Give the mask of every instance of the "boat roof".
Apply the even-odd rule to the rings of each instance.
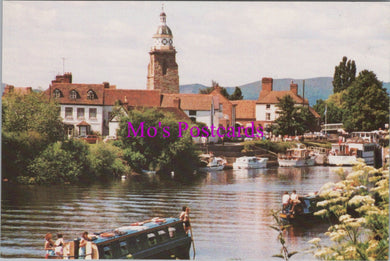
[[[176,222],[180,221],[180,219],[176,218],[166,218],[162,219],[158,218],[157,218],[152,219],[147,221],[134,223],[130,225],[124,226],[111,230],[105,231],[100,233],[96,233],[94,234],[98,236],[97,239],[93,240],[93,243],[97,244],[107,242],[105,241],[110,241],[134,234],[138,233],[138,232],[155,228],[159,227],[163,227]],[[113,236],[100,236],[105,233],[107,234],[111,234]]]

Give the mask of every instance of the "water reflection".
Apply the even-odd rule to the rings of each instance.
[[[269,215],[270,209],[280,209],[282,191],[296,190],[302,194],[316,191],[326,182],[338,180],[338,176],[328,167],[311,167],[307,168],[281,168],[219,171],[202,174],[200,179],[191,184],[183,185],[170,180],[145,179],[140,177],[133,178],[128,180],[90,186],[18,186],[10,184],[3,184],[2,194],[1,235],[1,257],[26,257],[39,258],[43,256],[43,237],[46,232],[62,231],[67,241],[79,236],[84,231],[97,232],[154,217],[178,216],[183,205],[190,205],[193,230],[196,242],[197,258],[218,259],[240,258],[247,259],[269,258],[280,251],[280,246],[276,238],[277,233],[268,227],[273,221]],[[312,258],[311,255],[303,253],[303,249],[308,247],[306,241],[314,237],[323,237],[320,233],[327,231],[327,225],[310,226],[290,228],[286,233],[287,243],[295,250],[301,251],[295,258]]]

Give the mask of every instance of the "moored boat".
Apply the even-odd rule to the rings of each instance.
[[[347,140],[346,142],[332,143],[332,149],[329,153],[328,158],[328,165],[352,165],[358,162],[357,158],[362,158],[366,164],[370,165],[374,165],[374,157],[375,153],[374,152],[376,144],[370,142],[366,142],[362,140],[358,141]]]
[[[211,154],[202,154],[199,156],[203,165],[199,170],[204,171],[214,171],[223,170],[227,162],[226,161],[226,160],[220,157],[216,157]]]
[[[282,154],[278,154],[278,160],[279,166],[284,167],[294,167],[313,166],[315,163],[315,155],[302,144],[297,144],[297,148],[287,149],[286,153]]]
[[[236,159],[236,160],[233,164],[233,169],[237,170],[240,169],[249,169],[266,168],[266,163],[267,165],[268,158],[261,158],[253,156],[244,156]]]
[[[87,243],[85,256],[78,257],[80,238],[65,244],[63,251],[63,258],[66,259],[126,259],[130,258],[137,259],[189,259],[189,253],[192,240],[184,231],[183,222],[176,218],[156,218],[142,222],[135,223],[112,230],[94,234],[92,239]]]

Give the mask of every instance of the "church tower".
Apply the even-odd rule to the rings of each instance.
[[[164,11],[160,15],[160,23],[157,29],[157,33],[153,35],[154,43],[149,53],[150,55],[150,62],[148,66],[147,85],[147,90],[158,89],[163,93],[179,93],[179,85],[178,66],[176,62],[176,51],[173,45],[173,37],[172,33],[170,29],[166,23],[166,15]]]

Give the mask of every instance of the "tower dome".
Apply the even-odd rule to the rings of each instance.
[[[157,29],[157,33],[153,35],[154,40],[154,44],[152,48],[153,49],[174,49],[173,44],[173,37],[171,29],[167,26],[166,21],[166,16],[165,12],[161,12],[160,15],[160,23]]]

